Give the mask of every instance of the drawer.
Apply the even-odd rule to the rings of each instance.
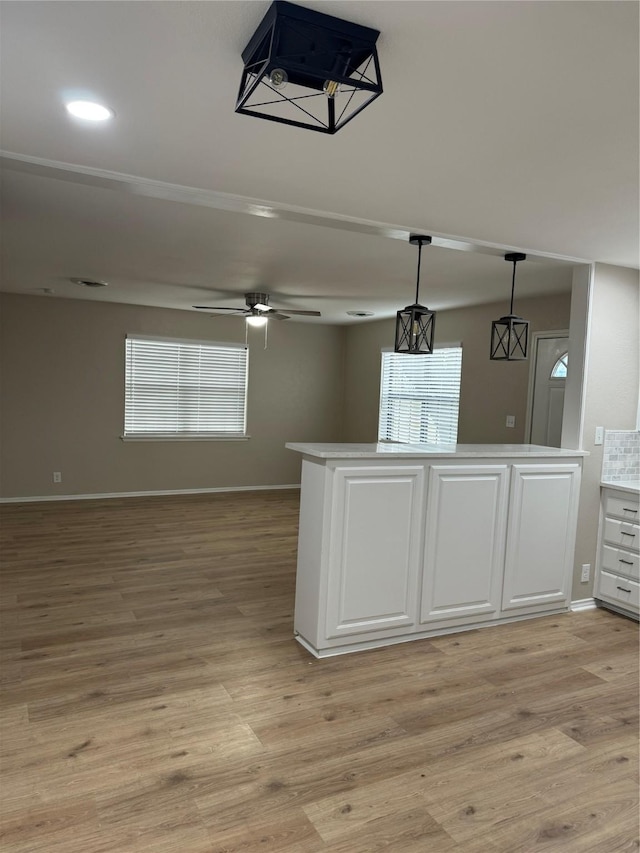
[[[605,599],[620,605],[638,611],[640,607],[640,584],[633,581],[616,576],[607,572],[600,572],[598,594]]]
[[[631,549],[637,552],[639,548],[640,536],[640,525],[621,521],[607,517],[604,526],[604,539],[607,543]]]
[[[636,554],[629,551],[614,548],[603,544],[602,551],[601,562],[602,568],[610,572],[623,575],[634,579],[640,582],[640,557]]]
[[[620,518],[633,522],[640,522],[640,506],[638,500],[632,496],[626,497],[609,495],[605,493],[604,511],[605,515],[614,515]]]

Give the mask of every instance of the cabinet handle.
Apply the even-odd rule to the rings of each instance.
[[[635,537],[635,533],[631,533],[624,531],[620,531],[621,533],[621,535],[632,537],[632,538]]]
[[[625,511],[632,512],[637,514],[638,513],[638,509],[630,508],[623,507],[623,511]]]
[[[619,558],[619,562],[624,564],[627,565],[633,565],[633,563],[634,562],[625,560],[626,559]]]
[[[626,593],[631,593],[631,590],[629,589],[624,588],[620,586],[617,586],[617,589]]]

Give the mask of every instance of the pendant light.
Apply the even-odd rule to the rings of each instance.
[[[511,361],[527,359],[529,322],[513,314],[513,308],[516,268],[517,263],[526,259],[526,255],[522,253],[508,253],[503,257],[507,261],[513,263],[510,311],[508,315],[502,317],[498,320],[492,322],[490,359]]]
[[[431,354],[433,350],[433,342],[435,319],[435,313],[419,303],[419,292],[421,257],[422,246],[431,244],[432,238],[428,236],[418,235],[410,235],[409,240],[412,245],[418,245],[418,262],[415,303],[397,312],[394,349],[395,353],[412,354]]]

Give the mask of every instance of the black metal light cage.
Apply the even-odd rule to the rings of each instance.
[[[431,241],[431,236],[410,235],[409,241],[414,245],[418,245],[418,262],[415,303],[397,312],[396,319],[394,352],[405,354],[432,354],[434,343],[435,313],[419,303],[419,293],[421,258],[422,245],[429,245]]]
[[[241,55],[244,65],[235,112],[333,135],[383,92],[376,46],[379,31],[353,23],[281,0],[274,1]],[[288,80],[280,86],[271,81],[273,71],[284,72]]]
[[[526,360],[528,356],[529,322],[513,314],[513,307],[516,267],[518,262],[526,259],[526,255],[521,253],[509,253],[504,256],[505,260],[513,263],[510,313],[493,322],[492,321],[490,359],[511,361]]]

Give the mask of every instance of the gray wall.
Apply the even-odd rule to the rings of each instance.
[[[0,299],[0,357],[3,404],[0,417],[0,497],[20,497],[272,485],[299,483],[300,457],[284,449],[284,441],[364,441],[377,439],[380,350],[394,339],[392,320],[341,328],[288,322],[270,324],[268,350],[263,349],[261,330],[250,331],[250,369],[248,411],[249,441],[122,442],[123,423],[124,341],[127,332],[224,341],[243,341],[244,325],[239,319],[120,304],[5,294]],[[529,365],[488,361],[490,323],[505,306],[486,305],[438,313],[437,334],[440,341],[461,340],[464,344],[460,442],[523,441]],[[569,294],[521,301],[521,313],[532,321],[532,330],[568,327]],[[516,414],[516,430],[504,427],[505,414]],[[62,471],[62,484],[52,484],[52,471]]]
[[[0,366],[3,402],[0,420],[0,497],[17,497],[292,484],[300,480],[300,456],[284,449],[285,441],[328,441],[341,439],[344,328],[285,322],[270,323],[268,349],[264,351],[262,330],[250,330],[248,429],[251,438],[246,441],[122,441],[124,410],[124,344],[126,332],[217,341],[244,341],[244,322],[236,318],[207,316],[188,312],[88,301],[5,294],[0,298]],[[54,486],[51,472],[62,471],[62,483]]]
[[[489,360],[491,322],[504,314],[504,303],[437,312],[435,338],[437,343],[461,342],[463,346],[463,360],[458,439],[459,443],[520,443],[524,442],[529,374],[529,362],[499,362]],[[394,345],[394,319],[349,327],[347,334],[345,368],[345,440],[356,442],[377,441],[381,349]],[[517,305],[518,313],[530,321],[530,332],[569,329],[570,296],[568,292],[557,295],[520,300]],[[507,414],[516,415],[516,428],[507,428],[505,423]]]
[[[597,264],[594,271],[589,320],[582,447],[591,454],[584,460],[578,525],[573,592],[573,600],[583,599],[592,595],[592,582],[596,556],[603,446],[595,446],[594,439],[596,425],[606,429],[631,430],[636,428],[640,374],[639,328],[640,324],[640,288],[638,271],[606,265]],[[580,566],[586,563],[591,564],[592,570],[590,583],[580,583]]]

